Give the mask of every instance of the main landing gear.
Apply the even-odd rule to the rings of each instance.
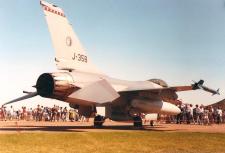
[[[94,127],[98,128],[102,127],[103,123],[104,123],[105,119],[103,116],[99,115],[97,115],[96,117],[95,115],[94,122]]]
[[[154,121],[152,120],[150,120],[150,126],[153,127],[154,125]]]
[[[140,128],[144,125],[142,125],[142,120],[140,116],[137,116],[133,117],[134,124],[133,122],[134,127]]]

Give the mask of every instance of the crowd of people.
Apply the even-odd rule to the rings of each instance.
[[[16,110],[11,106],[7,108],[5,106],[0,108],[0,121],[15,120],[22,120],[31,121],[29,120],[38,121],[50,121],[54,122],[57,121],[88,121],[89,119],[84,117],[84,116],[79,115],[77,110],[75,109],[64,107],[60,107],[55,105],[52,107],[45,107],[38,105],[37,106],[37,107],[33,109],[34,108],[27,109],[26,107],[22,107],[21,109]],[[217,107],[198,105],[193,106],[192,104],[184,104],[177,106],[181,109],[181,113],[175,116],[161,115],[159,115],[159,120],[171,123],[175,123],[180,124],[184,123],[187,124],[191,124],[208,125],[217,123],[218,124],[225,123],[225,111],[221,107]]]
[[[225,123],[225,111],[221,109],[223,108],[221,107],[215,107],[211,106],[197,105],[193,106],[192,104],[183,104],[178,106],[180,108],[181,112],[181,113],[175,116],[167,116],[166,119],[169,122],[171,122],[179,124],[185,123],[187,124],[191,124],[208,125],[217,123],[218,124]]]
[[[33,109],[33,108],[28,109],[25,107],[20,108],[22,109],[14,109],[13,106],[7,107],[9,108],[5,107],[6,106],[0,108],[0,120],[4,121],[11,120],[22,120],[31,121],[29,120],[38,121],[53,121],[51,122],[60,121],[88,121],[88,119],[83,116],[81,116],[79,115],[77,110],[75,109],[70,108],[69,111],[67,107],[60,107],[55,105],[52,107],[46,107],[38,105],[37,106],[37,107]]]

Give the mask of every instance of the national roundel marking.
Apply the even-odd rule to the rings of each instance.
[[[66,44],[67,46],[71,46],[72,45],[72,41],[71,37],[67,36],[66,39]]]

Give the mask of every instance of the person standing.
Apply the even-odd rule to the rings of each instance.
[[[11,104],[9,111],[9,120],[13,120],[14,113],[14,109],[12,105]]]
[[[2,104],[2,108],[1,106],[0,111],[1,109],[0,113],[1,119],[4,121],[6,121],[6,106],[5,108]]]
[[[42,111],[40,105],[38,103],[37,108],[37,114],[36,121],[41,121],[41,117]]]
[[[217,122],[218,124],[222,123],[222,111],[221,107],[218,107],[217,112]]]
[[[67,112],[67,107],[64,107],[62,114],[62,121],[66,121],[67,114],[68,110]]]
[[[176,119],[177,121],[176,122],[177,124],[181,124],[182,110],[181,105],[178,105],[178,106],[181,111],[178,115],[177,113]]]
[[[191,108],[189,104],[187,104],[186,107],[186,112],[187,124],[190,124],[191,116]]]
[[[201,111],[198,105],[196,105],[196,123],[200,125],[201,124],[201,120],[200,115]]]
[[[2,113],[3,112],[2,114],[3,116],[3,120],[6,121],[7,119],[7,118],[6,105],[5,107],[4,105]]]
[[[207,125],[209,125],[209,110],[207,109],[205,109],[203,115],[204,124]]]
[[[56,121],[56,117],[57,113],[56,105],[54,105],[51,111],[52,112],[51,121],[55,121],[54,122]]]
[[[194,115],[194,109],[192,104],[190,104],[190,118],[193,124],[195,124]]]
[[[204,106],[202,104],[200,107],[200,115],[199,116],[200,120],[200,124],[203,124],[204,118]]]
[[[210,124],[214,123],[214,109],[211,105],[209,108],[209,120]]]

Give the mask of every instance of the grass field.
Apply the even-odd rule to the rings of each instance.
[[[164,132],[138,132],[130,131],[128,132],[90,132],[56,133],[29,133],[7,134],[0,134],[0,153],[68,153],[213,153],[225,153],[225,134],[196,133],[192,133],[170,132],[172,133]]]

